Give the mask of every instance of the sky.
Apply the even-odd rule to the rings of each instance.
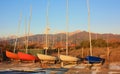
[[[20,14],[22,14],[21,22],[20,27],[20,31],[18,35],[20,35],[20,36],[25,34],[25,23],[26,21],[28,25],[30,13],[30,7],[32,7],[32,17],[30,27],[30,33],[33,34],[41,34],[45,33],[46,22],[47,6],[47,2],[49,1],[48,17],[48,21],[50,29],[50,33],[65,32],[66,30],[66,0],[0,0],[0,37],[5,37],[13,35],[16,35],[18,28],[18,23],[20,18]],[[120,34],[120,0],[89,0],[90,6],[90,28],[91,32],[100,33],[107,33]],[[67,0],[69,1],[68,10],[68,31],[70,32],[78,30],[84,31],[88,31],[88,13],[87,4],[86,0]]]

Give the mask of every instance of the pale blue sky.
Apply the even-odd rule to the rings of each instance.
[[[24,33],[25,18],[27,18],[27,23],[29,18],[30,12],[30,6],[32,6],[32,15],[31,28],[31,32],[34,34],[38,34],[43,33],[44,30],[46,25],[46,18],[47,0],[0,0],[0,37],[2,36],[15,35],[17,31],[18,23],[18,21],[20,17],[20,12],[22,12],[22,22],[20,32],[22,36]],[[91,30],[92,32],[103,33],[109,33],[120,34],[120,28],[119,30],[120,24],[120,0],[90,0],[90,6]],[[85,30],[87,31],[88,27],[87,26],[87,5],[86,0],[69,0],[69,31],[82,30],[82,31]],[[66,0],[48,0],[50,1],[49,14],[49,22],[51,30],[51,32],[60,31],[65,31],[66,25]]]

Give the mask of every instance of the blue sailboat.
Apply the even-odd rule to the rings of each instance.
[[[87,60],[90,64],[97,63],[104,63],[104,59],[99,57],[93,56],[88,56],[84,59]]]
[[[97,57],[92,55],[92,47],[91,38],[90,25],[90,11],[89,4],[89,0],[87,0],[87,4],[88,8],[87,6],[88,10],[88,26],[89,34],[90,46],[90,56],[85,57],[85,61],[86,60],[90,63],[88,64],[98,63],[102,63],[103,64],[105,60],[103,58]]]

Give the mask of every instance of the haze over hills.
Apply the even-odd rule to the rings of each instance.
[[[77,30],[78,31],[70,32],[69,33],[69,42],[72,42],[73,43],[77,41],[81,42],[81,41],[85,40],[89,40],[88,36],[89,38],[88,34],[89,35],[87,31],[83,31]],[[120,42],[120,35],[116,34],[109,34],[107,33],[103,34],[95,33],[91,33],[91,38],[94,39],[100,39],[109,40],[111,42]],[[58,33],[54,34],[50,34],[49,33],[48,38],[51,43],[54,39],[55,42],[60,42],[61,41],[65,42],[66,37],[66,33]],[[29,41],[36,42],[45,42],[45,34],[38,34],[30,36],[29,37]],[[18,39],[19,42],[24,42],[25,41],[25,37],[21,37],[19,38]],[[13,42],[14,42],[15,38],[14,36],[14,38],[12,37],[13,38],[8,37],[9,40]],[[2,38],[1,39],[2,41]]]

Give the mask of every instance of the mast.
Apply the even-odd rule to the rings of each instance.
[[[47,20],[46,27],[46,39],[45,37],[46,41],[45,39],[46,43],[46,47],[45,50],[46,48],[45,54],[47,55],[48,43],[48,34],[50,29],[49,26],[48,20],[48,16],[49,4],[49,0],[48,0],[47,5],[47,11],[46,22]]]
[[[68,0],[66,0],[66,55],[68,55]]]
[[[89,0],[87,0],[87,4],[88,14],[88,27],[89,35],[90,47],[90,56],[92,56],[92,48],[91,37],[90,24],[90,9]]]
[[[25,17],[25,48],[27,53],[28,44],[27,35],[28,37],[27,32],[27,19]]]
[[[14,54],[15,52],[18,39],[18,35],[20,31],[20,26],[22,18],[22,14],[21,12],[18,24],[18,28],[15,41],[14,48]]]
[[[31,5],[30,12],[30,13],[28,25],[28,29],[27,40],[26,49],[26,53],[28,53],[28,49],[29,37],[30,31],[30,27],[32,16],[32,7]]]

